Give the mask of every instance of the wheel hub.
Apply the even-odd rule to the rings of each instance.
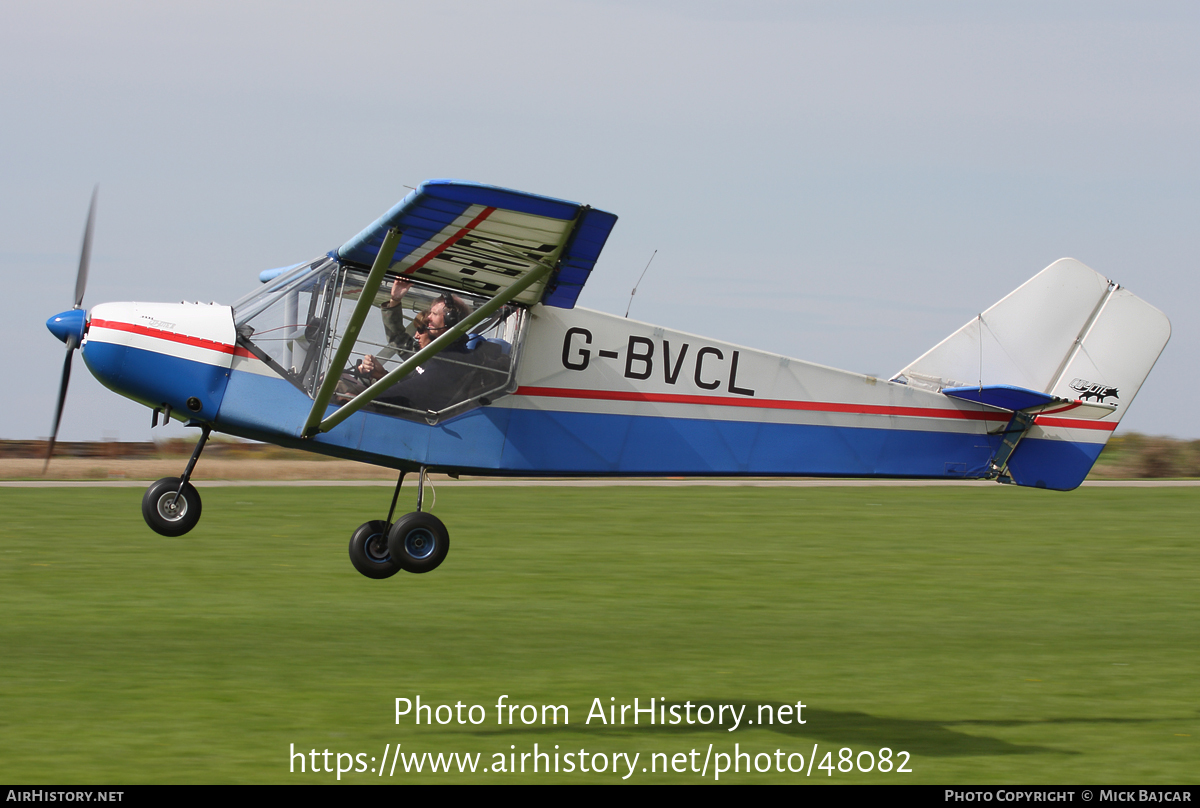
[[[410,531],[405,540],[405,548],[409,555],[418,559],[424,559],[432,554],[436,545],[436,539],[429,530],[423,528]]]
[[[187,512],[187,499],[181,495],[177,496],[176,492],[167,492],[160,497],[157,504],[157,508],[159,513],[162,518],[172,521],[176,521],[184,517]]]
[[[365,549],[368,556],[371,560],[382,563],[388,561],[390,557],[386,534],[377,533],[370,537],[365,544]]]

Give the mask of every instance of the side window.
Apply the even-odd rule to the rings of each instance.
[[[339,277],[336,263],[327,257],[322,258],[285,273],[262,289],[257,290],[233,304],[238,344],[276,373],[291,382],[309,395],[313,395],[327,345],[327,323]]]
[[[368,408],[383,413],[434,423],[488,403],[514,390],[516,362],[525,311],[517,307],[505,307],[414,369],[382,393]],[[334,403],[352,399],[486,303],[487,299],[459,293],[451,293],[389,275],[375,295],[371,310],[359,333],[335,393]],[[364,288],[367,273],[350,269],[343,271],[331,314],[332,329],[325,361],[336,351]]]

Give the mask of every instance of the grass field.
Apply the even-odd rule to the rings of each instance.
[[[720,782],[1195,783],[1200,779],[1200,608],[1197,489],[1084,489],[1065,494],[997,486],[988,488],[463,488],[442,492],[436,510],[451,529],[448,561],[432,574],[371,581],[356,574],[345,553],[351,529],[385,513],[390,492],[380,488],[203,488],[205,516],[193,534],[174,540],[155,536],[140,522],[140,489],[5,489],[0,499],[0,781],[32,783],[243,782],[336,782],[335,773],[301,773],[290,751],[363,754],[341,782],[473,781],[620,782],[634,753],[640,755],[627,782],[711,782],[721,754],[750,753]],[[688,725],[585,723],[591,706],[632,702],[675,705],[746,706],[741,727]],[[402,753],[481,753],[477,773],[378,773],[378,757],[399,742]],[[485,707],[483,724],[394,723],[396,697]],[[571,754],[606,772],[537,773],[495,773],[496,752],[517,763],[536,743],[540,752]],[[570,724],[497,726],[495,703],[502,694],[514,705],[567,705]],[[839,757],[884,748],[908,753],[910,773],[838,772]],[[761,707],[798,703],[806,724],[751,725]],[[811,774],[786,772],[789,754],[801,753],[806,769],[816,746]],[[661,771],[679,753],[705,771]],[[770,753],[771,773],[744,771],[759,753]]]

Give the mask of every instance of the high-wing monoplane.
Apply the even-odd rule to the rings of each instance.
[[[422,507],[427,472],[501,476],[803,476],[989,480],[1066,491],[1081,484],[1170,337],[1168,318],[1130,292],[1072,258],[1057,261],[888,379],[847,372],[575,306],[617,217],[585,205],[469,182],[434,180],[424,183],[362,232],[325,256],[260,276],[261,286],[231,305],[126,302],[82,308],[95,201],[89,214],[73,309],[51,318],[47,325],[68,347],[49,452],[53,451],[74,350],[103,385],[150,408],[153,424],[173,418],[199,428],[200,438],[182,476],[159,479],[143,495],[142,516],[160,535],[179,536],[194,528],[201,515],[201,498],[189,480],[211,431],[396,468],[399,477],[387,520],[369,520],[352,533],[349,556],[357,570],[371,579],[435,569],[446,556],[450,539],[443,523]],[[417,510],[392,521],[405,473],[418,475]]]

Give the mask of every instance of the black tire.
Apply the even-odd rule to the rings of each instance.
[[[185,484],[177,502],[174,496],[179,489],[180,477],[167,477],[154,482],[145,492],[142,502],[142,514],[148,526],[156,532],[164,536],[177,537],[188,533],[199,522],[202,506],[199,492],[189,483]]]
[[[441,564],[447,554],[449,546],[448,532],[443,524],[438,518],[427,512],[411,512],[399,519],[391,528],[388,535],[388,544],[391,557],[397,560],[402,569],[412,573],[423,573],[431,571]]]
[[[381,520],[366,522],[354,531],[349,544],[349,553],[351,561],[356,570],[366,577],[374,579],[383,579],[391,577],[401,570],[400,564],[396,562],[388,547],[388,524]]]

